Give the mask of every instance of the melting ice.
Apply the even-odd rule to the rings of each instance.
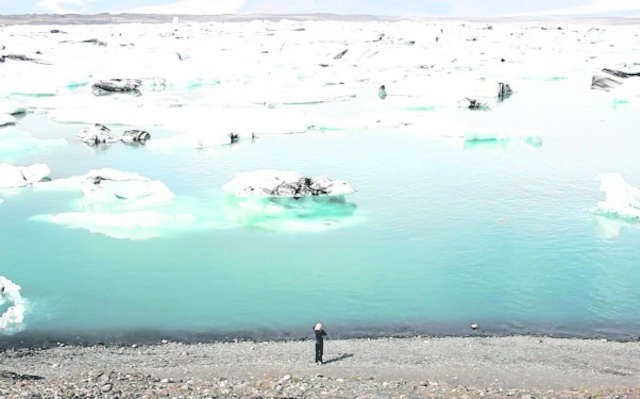
[[[0,309],[5,309],[0,316],[0,334],[9,334],[17,332],[24,328],[24,321],[27,310],[28,302],[20,295],[21,287],[10,280],[3,276],[0,276]]]

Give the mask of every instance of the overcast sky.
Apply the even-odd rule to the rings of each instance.
[[[558,14],[640,17],[640,0],[456,0],[0,0],[0,14],[49,13],[71,13],[132,12],[183,14],[261,13],[319,13],[386,15],[405,16],[409,15],[440,16],[495,16],[521,14]]]

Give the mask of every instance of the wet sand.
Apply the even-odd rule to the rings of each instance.
[[[494,338],[403,338],[328,340],[325,345],[325,365],[313,364],[313,341],[186,344],[172,342],[149,345],[119,347],[107,346],[63,346],[47,349],[26,349],[6,350],[0,357],[0,397],[58,396],[111,397],[260,397],[331,398],[464,397],[556,397],[577,398],[600,397],[640,398],[640,342],[546,338],[521,336]]]

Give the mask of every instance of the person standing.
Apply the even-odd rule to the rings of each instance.
[[[327,336],[327,334],[323,327],[322,323],[317,323],[314,328],[314,332],[316,341],[315,346],[315,360],[316,364],[324,364],[322,359],[323,355],[323,350],[324,336]]]

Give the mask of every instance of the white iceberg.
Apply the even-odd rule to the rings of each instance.
[[[65,226],[69,228],[80,228],[114,238],[139,240],[153,238],[179,230],[187,229],[194,224],[195,218],[187,211],[179,210],[171,206],[175,195],[164,183],[136,174],[107,168],[90,171],[83,175],[57,179],[35,185],[33,191],[66,191],[83,193],[83,197],[75,203],[75,211],[52,214],[45,214],[32,217],[31,219]]]
[[[44,164],[36,164],[29,166],[15,166],[4,163],[0,163],[0,189],[11,189],[24,187],[41,181],[50,175],[50,171],[48,166]]]
[[[27,300],[20,295],[21,287],[10,280],[3,276],[0,276],[0,305],[8,304],[9,306],[0,316],[0,333],[8,334],[18,332],[24,328],[24,320],[28,305]]]
[[[101,124],[95,124],[82,128],[78,135],[78,137],[86,144],[92,146],[97,146],[101,144],[108,144],[116,141],[111,134],[109,128]]]
[[[624,178],[620,175],[616,173],[606,173],[600,175],[600,190],[605,193],[605,200],[598,202],[598,211],[605,214],[618,216],[624,219],[631,219],[640,221],[640,189],[632,186],[625,182]]]
[[[356,190],[348,183],[340,180],[333,180],[324,176],[312,178],[306,177],[296,172],[273,170],[257,170],[259,171],[237,173],[233,179],[221,188],[225,192],[240,197],[282,197],[299,198],[309,196],[341,196],[352,193]]]
[[[90,171],[84,175],[52,180],[35,185],[33,191],[77,191],[83,194],[82,202],[84,205],[113,207],[131,209],[138,209],[172,200],[175,196],[163,182],[150,179],[135,173],[124,172],[109,168],[104,168]]]

